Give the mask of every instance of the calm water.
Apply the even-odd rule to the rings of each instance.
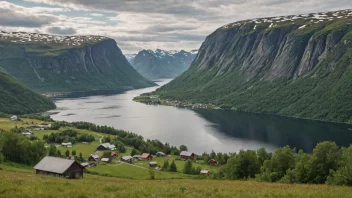
[[[198,153],[209,152],[213,149],[220,152],[235,152],[241,149],[256,149],[264,147],[271,151],[278,147],[288,145],[311,152],[316,143],[327,140],[334,141],[343,146],[347,146],[352,143],[352,126],[344,124],[335,124],[295,119],[269,115],[216,110],[193,110],[162,106],[151,106],[131,101],[135,96],[155,90],[157,87],[149,88],[130,91],[115,95],[95,96],[63,99],[56,101],[57,109],[49,112],[53,114],[52,118],[56,120],[75,121],[86,121],[101,125],[106,125],[140,134],[147,139],[156,139],[178,146],[184,143],[191,150]],[[170,79],[162,79],[158,84],[163,85],[170,81]]]

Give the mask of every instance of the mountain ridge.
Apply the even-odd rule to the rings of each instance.
[[[114,40],[107,37],[97,36],[63,36],[43,34],[19,32],[8,32],[0,31],[0,53],[3,57],[0,61],[0,66],[2,70],[19,80],[23,82],[32,89],[38,92],[61,92],[80,91],[103,90],[123,90],[128,89],[141,88],[155,85],[156,84],[144,78],[137,72],[133,69],[124,56]]]
[[[210,103],[240,111],[276,114],[295,117],[342,122],[347,122],[352,119],[352,109],[349,100],[352,96],[348,90],[352,85],[352,33],[352,9],[341,11],[282,17],[275,17],[247,20],[233,23],[220,27],[206,38],[190,68],[180,76],[153,93],[163,98],[198,103]]]

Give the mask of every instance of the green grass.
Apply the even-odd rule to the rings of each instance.
[[[85,174],[83,179],[71,180],[47,176],[35,175],[34,172],[16,172],[5,170],[0,171],[0,197],[34,197],[81,197],[107,197],[105,198],[119,197],[182,197],[186,198],[191,197],[235,197],[239,197],[243,198],[250,197],[260,198],[265,197],[306,197],[313,198],[317,197],[332,198],[340,197],[338,198],[351,197],[351,188],[347,187],[338,187],[323,185],[310,185],[267,183],[261,183],[253,181],[230,181],[187,179],[165,180],[136,180],[112,178]]]

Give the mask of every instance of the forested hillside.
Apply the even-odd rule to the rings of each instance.
[[[34,92],[29,89],[24,85],[8,75],[0,71],[0,112],[12,114],[23,114],[41,112],[51,109],[55,108],[55,104],[50,100],[45,97],[38,94]]]
[[[352,84],[352,10],[347,10],[333,12],[265,18],[241,21],[223,26],[207,37],[201,47],[197,56],[189,70],[153,94],[158,95],[162,98],[198,103],[210,103],[240,111],[244,111],[277,114],[296,117],[341,122],[349,122],[352,117],[352,94],[351,90]]]

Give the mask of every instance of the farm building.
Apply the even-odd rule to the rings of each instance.
[[[84,162],[80,164],[82,165],[81,166],[85,167],[89,167],[89,163],[85,162]]]
[[[62,146],[69,148],[73,147],[72,146],[72,143],[70,142],[66,142],[68,143],[62,143]]]
[[[141,158],[142,160],[141,155],[134,155],[133,158],[137,160],[141,160]]]
[[[15,115],[11,116],[10,120],[15,121],[19,120],[17,119],[19,118]]]
[[[46,156],[33,168],[36,170],[36,174],[40,174],[49,175],[68,178],[83,178],[83,174],[84,168],[82,165],[78,163],[74,160],[69,160],[61,158]]]
[[[157,162],[153,161],[154,162],[149,162],[150,167],[156,167],[157,166]]]
[[[194,159],[195,158],[195,154],[191,152],[186,151],[182,151],[180,154],[180,157],[183,159]]]
[[[143,159],[149,160],[153,159],[153,156],[151,154],[147,153],[143,153],[141,157]]]
[[[200,173],[202,175],[209,175],[210,173],[210,171],[208,170],[201,170]]]
[[[92,154],[88,159],[88,161],[98,161],[100,157],[98,156],[100,155]]]
[[[109,162],[111,160],[108,158],[103,158],[99,161],[104,162]]]
[[[216,160],[215,159],[211,159],[207,162],[211,165],[217,165],[218,164]]]
[[[123,156],[122,158],[121,156],[121,161],[129,163],[133,163],[133,159],[135,159],[131,156]]]
[[[117,156],[117,152],[111,152],[111,157],[116,157]]]
[[[156,155],[157,156],[159,157],[167,155],[163,152],[157,152]]]
[[[116,149],[115,145],[113,145],[109,143],[103,143],[105,144],[101,144],[95,149],[98,150],[115,150]]]

